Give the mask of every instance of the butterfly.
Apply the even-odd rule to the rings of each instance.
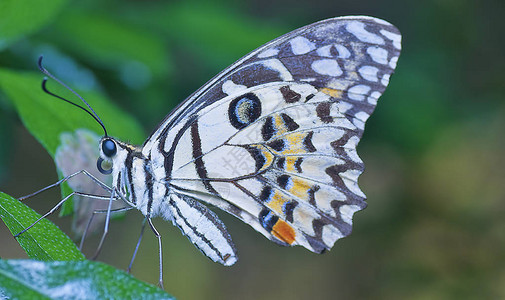
[[[355,150],[363,132],[365,123],[385,89],[396,66],[401,48],[401,36],[397,28],[384,20],[363,16],[348,16],[319,21],[286,34],[254,50],[224,70],[185,100],[164,119],[141,146],[132,145],[109,136],[97,115],[92,111],[106,132],[99,142],[100,156],[96,165],[101,173],[112,173],[111,198],[124,200],[128,205],[141,211],[157,235],[161,247],[161,238],[150,222],[152,218],[159,217],[171,222],[208,258],[227,267],[237,262],[237,251],[224,224],[206,204],[219,208],[243,221],[272,241],[283,246],[301,246],[318,254],[330,249],[337,240],[351,234],[353,213],[366,208],[365,196],[356,183],[365,166]],[[103,169],[102,162],[112,163],[111,169]]]

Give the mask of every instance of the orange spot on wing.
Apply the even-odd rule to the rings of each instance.
[[[302,199],[307,199],[308,197],[308,192],[311,186],[309,183],[304,180],[296,178],[293,178],[293,185],[291,189],[289,191],[294,195],[301,198]]]
[[[282,155],[295,154],[305,153],[307,152],[303,147],[303,142],[304,138],[308,135],[304,132],[296,132],[298,133],[294,133],[286,135],[284,140],[288,145],[285,150],[281,151]]]
[[[287,131],[287,130],[282,119],[281,119],[280,115],[275,115],[275,119],[276,135],[280,135],[286,133]]]
[[[296,238],[296,234],[294,229],[284,221],[279,219],[273,227],[272,230],[272,234],[281,240],[291,245],[295,240]]]
[[[337,98],[341,98],[343,93],[342,90],[333,89],[329,88],[321,88],[320,91],[332,97]]]
[[[277,191],[275,191],[274,196],[273,194],[272,200],[267,203],[267,206],[278,213],[283,214],[283,212],[282,208],[285,203],[289,201],[289,200],[285,198]]]
[[[286,170],[290,172],[295,172],[295,164],[298,158],[298,157],[293,156],[289,156],[287,157],[285,162],[286,166]]]
[[[273,163],[274,159],[274,155],[264,146],[260,144],[255,144],[257,145],[251,145],[249,146],[254,147],[260,150],[261,152],[261,153],[265,159],[265,161],[263,165],[260,170],[257,171],[260,172],[264,170],[270,166]]]

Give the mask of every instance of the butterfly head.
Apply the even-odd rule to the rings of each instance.
[[[120,166],[124,165],[125,161],[129,155],[129,154],[138,157],[142,157],[141,150],[137,147],[133,145],[126,143],[120,141],[112,137],[108,136],[101,137],[99,144],[99,148],[100,156],[97,161],[97,167],[99,171],[103,174],[111,174],[113,171],[115,165]],[[112,163],[112,167],[105,169],[102,165],[103,161],[104,162]]]
[[[97,161],[97,167],[101,174],[111,174],[113,169],[112,167],[105,169],[101,166],[104,161],[111,162],[113,159],[115,155],[116,157],[118,147],[115,140],[114,139],[107,136],[104,136],[100,141],[99,146],[100,156]]]
[[[40,56],[38,62],[38,66],[41,72],[51,78],[70,91],[82,101],[88,108],[84,107],[66,99],[49,91],[46,86],[47,78],[44,78],[42,82],[42,88],[45,93],[62,100],[88,113],[102,128],[104,132],[104,137],[100,141],[100,157],[98,158],[97,165],[98,170],[103,174],[109,174],[113,172],[113,168],[105,169],[101,165],[105,161],[114,163],[114,160],[117,160],[118,148],[120,146],[126,151],[127,144],[124,144],[119,142],[113,138],[109,137],[104,124],[96,113],[86,100],[60,80],[48,71],[42,64],[43,56]]]
[[[116,144],[114,140],[110,138],[103,138],[100,144],[100,149],[104,156],[105,156],[108,158],[112,158],[117,152],[117,148]]]
[[[113,167],[108,168],[106,169],[101,166],[104,161],[107,162],[112,163],[112,167],[118,155],[118,150],[121,154],[121,152],[125,151],[124,146],[120,142],[113,138],[108,136],[104,136],[99,143],[99,148],[100,156],[97,161],[97,167],[99,171],[103,174],[109,174],[113,172]]]

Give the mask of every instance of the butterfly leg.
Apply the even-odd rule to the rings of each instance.
[[[80,241],[79,248],[78,248],[81,252],[83,244],[83,243],[87,235],[87,233],[93,220],[95,215],[98,214],[108,213],[107,212],[107,210],[95,210],[91,215],[86,226]],[[132,209],[134,207],[121,207],[123,208],[112,209],[111,212],[113,213],[127,211]],[[109,197],[103,197],[107,200],[109,200]]]
[[[128,272],[126,273],[130,273],[133,263],[138,251],[143,235],[147,219],[147,217],[143,219],[140,235],[137,242],[134,252],[129,265],[126,271]]]
[[[163,284],[163,272],[162,253],[162,249],[161,236],[157,230],[154,226],[152,222],[151,218],[147,217],[147,219],[151,228],[155,235],[158,240],[159,248],[159,281],[158,286],[159,284],[160,288],[164,289]]]
[[[58,186],[72,178],[80,174],[83,174],[87,176],[96,183],[104,189],[109,192],[111,192],[112,188],[108,186],[104,183],[98,179],[86,170],[80,170],[63,178],[55,183],[45,187],[31,194],[17,198],[21,201],[34,196],[51,188]]]
[[[55,206],[48,212],[42,216],[29,226],[14,236],[16,238],[31,228],[43,219],[50,215],[51,214],[63,205],[64,201],[65,202],[71,197],[75,195],[91,198],[97,199],[101,199],[105,198],[102,196],[95,195],[78,192],[72,192],[72,193],[68,195],[64,198]]]
[[[110,218],[112,207],[112,203],[116,198],[116,190],[117,189],[113,188],[110,196],[109,201],[108,207],[106,213],[107,214],[105,220],[104,232],[103,233],[97,249],[95,253],[91,259],[94,260],[96,259],[102,249],[103,243],[108,232],[109,226]]]

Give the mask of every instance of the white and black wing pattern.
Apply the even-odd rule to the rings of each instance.
[[[384,91],[395,68],[400,52],[401,35],[394,26],[382,20],[370,17],[357,16],[328,19],[306,26],[285,35],[255,50],[219,74],[191,96],[166,118],[144,144],[143,155],[151,159],[154,181],[166,183],[156,194],[175,194],[186,199],[191,198],[212,204],[236,216],[270,239],[282,245],[301,245],[314,252],[321,252],[332,247],[336,240],[350,234],[353,213],[366,207],[365,196],[358,187],[357,180],[363,169],[363,163],[355,151],[363,132],[365,122],[375,108],[378,98]],[[209,219],[218,219],[214,214]]]
[[[170,214],[173,224],[181,230],[199,250],[212,260],[228,266],[234,264],[237,260],[236,250],[229,234],[226,230],[224,225],[212,211],[202,204],[192,198],[182,195],[178,195],[174,193],[170,195],[169,206]]]

